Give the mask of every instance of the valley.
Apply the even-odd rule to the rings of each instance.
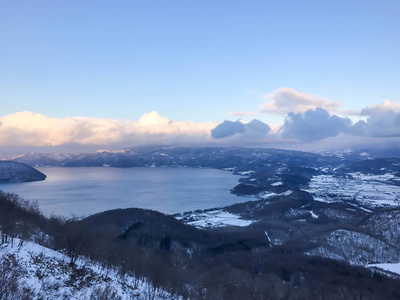
[[[285,294],[291,299],[302,299],[307,295],[326,295],[326,299],[345,299],[349,297],[368,299],[396,299],[400,294],[398,287],[400,277],[395,266],[400,262],[400,240],[399,173],[400,159],[379,157],[365,159],[365,155],[350,153],[328,155],[271,149],[250,149],[180,148],[159,150],[140,154],[143,165],[162,167],[175,167],[217,168],[241,175],[239,183],[231,188],[232,194],[254,197],[249,201],[208,209],[194,210],[171,215],[150,210],[135,208],[115,209],[76,219],[45,218],[38,210],[25,211],[26,204],[10,208],[2,219],[2,228],[10,228],[5,239],[24,238],[68,255],[73,266],[80,258],[111,266],[115,269],[146,282],[160,292],[170,298],[243,299],[246,294],[249,300],[264,297],[278,298]],[[103,153],[85,154],[85,163],[96,161],[100,168],[104,163],[112,166],[111,156],[117,166],[121,153]],[[3,207],[7,207],[10,196],[6,192],[3,196]],[[1,249],[8,249],[10,242],[5,241]],[[70,166],[78,163],[70,159]]]

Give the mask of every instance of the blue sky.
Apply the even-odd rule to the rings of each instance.
[[[82,117],[128,120],[137,120],[146,113],[153,111],[172,120],[198,123],[242,119],[249,121],[255,118],[270,124],[283,124],[283,115],[264,113],[239,116],[229,114],[235,111],[259,112],[271,93],[287,88],[341,103],[341,111],[362,109],[389,99],[393,102],[400,101],[400,32],[400,1],[184,1],[0,1],[0,102],[3,116],[23,111],[39,113],[52,118]]]

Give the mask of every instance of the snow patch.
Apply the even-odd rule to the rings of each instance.
[[[249,225],[256,221],[252,220],[248,220],[240,219],[240,216],[219,209],[215,210],[197,213],[196,212],[192,213],[188,213],[175,217],[180,220],[186,224],[202,229],[203,228],[210,228],[231,226],[235,226],[244,227]]]
[[[243,175],[248,175],[253,173],[256,171],[251,171],[253,170],[249,171],[245,171],[237,172],[238,174]]]
[[[265,191],[264,192],[260,192],[257,196],[262,199],[266,199],[272,197],[272,196],[276,196],[277,194],[273,192]]]
[[[288,196],[294,192],[290,190],[287,191],[280,194],[278,195]]]

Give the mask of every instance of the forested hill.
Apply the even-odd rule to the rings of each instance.
[[[31,167],[25,164],[17,162],[11,161],[0,161],[0,183],[8,183],[23,182],[38,181],[45,180],[46,175]]]

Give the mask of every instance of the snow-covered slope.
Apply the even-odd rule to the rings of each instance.
[[[148,280],[139,279],[132,275],[121,276],[114,270],[86,260],[78,260],[73,267],[69,265],[69,258],[65,255],[31,242],[14,239],[12,243],[0,245],[0,299],[7,299],[130,299],[175,299],[179,298],[155,287]]]
[[[348,262],[349,264],[362,266],[367,264],[389,262],[397,262],[399,258],[399,252],[397,247],[389,244],[384,240],[364,233],[341,229],[335,231],[325,235],[319,239],[326,239],[318,243],[323,245],[308,252],[306,254],[319,256]]]
[[[368,267],[374,270],[382,270],[388,272],[393,276],[395,276],[397,277],[400,276],[400,263],[385,263],[381,264],[372,264],[368,265]],[[383,273],[386,274],[388,273]],[[399,275],[397,276],[395,275]]]

